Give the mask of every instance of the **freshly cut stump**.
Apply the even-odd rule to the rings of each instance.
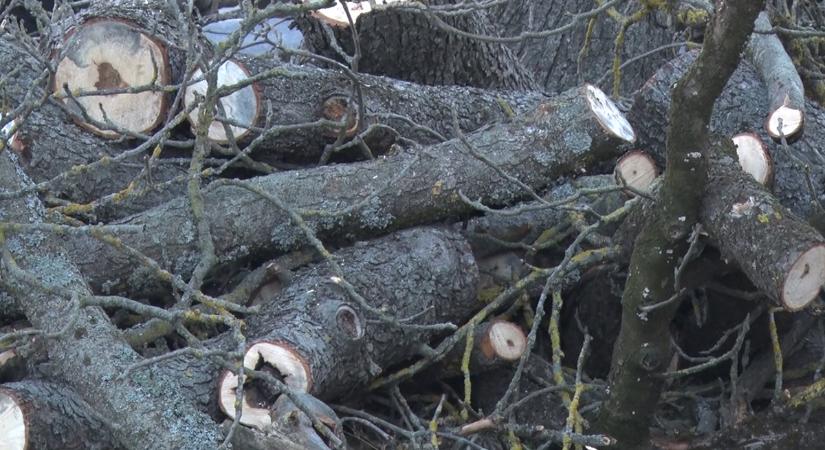
[[[250,133],[250,128],[256,124],[260,115],[261,105],[257,86],[253,83],[236,90],[225,96],[221,97],[219,101],[223,109],[215,111],[215,115],[225,117],[230,120],[228,125],[235,140],[241,140]],[[219,67],[217,75],[218,88],[235,85],[249,78],[250,74],[246,67],[236,61],[228,60]],[[187,87],[184,100],[187,107],[191,105],[206,94],[207,88],[207,80],[201,80]],[[216,119],[210,124],[207,135],[210,140],[223,144],[230,142],[224,122]],[[197,127],[199,107],[195,107],[188,117],[193,130]],[[203,73],[198,69],[193,75],[193,79],[199,79],[203,77]]]
[[[738,134],[732,138],[737,150],[739,162],[743,170],[753,176],[756,181],[763,185],[767,185],[771,182],[773,175],[773,163],[766,147],[760,138],[754,133],[748,132]]]
[[[627,153],[618,160],[614,172],[617,183],[628,186],[637,192],[648,192],[651,185],[658,175],[658,170],[655,162],[652,157],[645,152],[640,150],[635,150]]]
[[[784,137],[788,140],[793,140],[799,135],[803,128],[804,122],[804,112],[801,110],[788,105],[788,99],[786,98],[785,102],[780,106],[772,111],[767,118],[765,125],[766,130],[771,137],[778,140]]]
[[[93,119],[102,123],[109,121],[118,128],[137,133],[146,133],[158,126],[164,118],[167,108],[167,96],[156,88],[169,84],[171,76],[167,52],[164,46],[129,22],[121,20],[100,18],[91,20],[67,32],[63,49],[58,56],[63,57],[57,65],[52,87],[55,96],[61,99],[75,114],[75,119],[81,125],[99,135],[109,138],[117,138],[121,134],[112,129],[102,129],[85,121],[83,112]],[[142,92],[101,95],[81,95],[88,92],[119,90],[138,87]],[[66,85],[76,100],[67,98]]]
[[[22,410],[13,397],[0,391],[0,436],[2,436],[2,441],[0,441],[0,450],[26,449],[26,424]]]

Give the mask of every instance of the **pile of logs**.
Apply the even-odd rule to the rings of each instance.
[[[324,13],[334,1],[248,2],[241,28],[220,45],[210,45],[198,31],[220,2],[195,2],[201,11],[160,1],[94,1],[74,12],[68,4],[57,7],[35,41],[12,23],[4,23],[0,63],[10,68],[3,81],[5,139],[0,164],[0,448],[348,448],[405,438],[416,444],[447,439],[493,449],[505,442],[611,445],[613,438],[584,428],[579,404],[603,402],[612,346],[617,338],[623,272],[646,217],[655,209],[665,157],[671,87],[687,73],[697,54],[687,51],[661,67],[637,90],[627,111],[594,84],[579,83],[550,95],[536,90],[545,84],[504,39],[488,42],[471,37],[523,26],[499,23],[491,9],[433,20],[415,4],[369,8],[346,2]],[[805,340],[795,327],[815,304],[825,280],[824,189],[825,108],[805,98],[802,83],[763,11],[745,57],[715,105],[706,185],[689,267],[676,276],[690,280],[693,311],[681,313],[672,333],[683,357],[674,359],[672,374],[701,362],[683,353],[704,351],[687,343],[700,334],[726,334],[724,327],[693,330],[683,323],[701,315],[701,300],[729,305],[742,339],[710,350],[711,357],[741,348],[754,311],[769,311],[774,332]],[[311,50],[291,50],[312,65],[238,53],[245,32],[273,17],[295,16]],[[775,371],[754,368],[753,385],[742,401],[754,401]],[[434,48],[443,48],[451,69],[415,65]],[[771,343],[753,340],[753,360],[773,354]],[[455,27],[466,31],[451,47],[438,44]],[[776,329],[772,314],[780,310],[797,313]],[[727,298],[733,293],[753,297],[745,306]],[[415,34],[393,37],[399,26],[416,27]],[[376,50],[397,38],[391,53]],[[448,11],[454,1],[431,2]],[[363,41],[353,44],[351,24]]]

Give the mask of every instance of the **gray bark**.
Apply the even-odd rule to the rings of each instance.
[[[372,162],[279,173],[242,183],[278,197],[292,208],[331,212],[360,205],[346,214],[331,216],[308,215],[305,219],[320,239],[334,243],[383,234],[406,227],[463,217],[472,213],[474,209],[459,198],[459,191],[471,199],[479,199],[491,206],[507,205],[526,197],[524,190],[500,177],[490,166],[470,155],[460,142],[454,141],[401,153]],[[508,122],[490,126],[466,137],[478,152],[500,168],[534,189],[542,189],[552,180],[615,154],[620,150],[621,142],[604,131],[591,114],[582,90],[573,89],[540,106],[536,112],[519,116]],[[241,187],[217,183],[204,193],[206,213],[220,263],[226,264],[298,248],[306,244],[304,233],[291,224],[287,215],[268,200]],[[195,228],[186,199],[179,199],[128,219],[122,223],[145,226],[145,233],[122,235],[122,240],[175,273],[188,277],[200,257]],[[66,247],[95,290],[117,292],[126,289],[145,292],[156,286],[151,272],[138,267],[127,257],[91,238],[67,238]]]
[[[456,85],[508,89],[532,89],[535,85],[531,73],[525,69],[512,50],[502,44],[486,42],[461,36],[442,29],[426,14],[395,8],[360,15],[356,23],[361,49],[361,58],[358,62],[358,69],[363,72],[431,85]],[[460,30],[475,34],[495,35],[495,27],[484,10],[468,14],[441,18],[446,23]],[[335,58],[336,54],[317,20],[311,19],[301,22],[305,38],[313,51]],[[351,55],[355,53],[349,28],[336,29],[337,42],[344,51]],[[458,3],[453,0],[437,0],[427,3],[431,5],[440,5]]]
[[[322,399],[331,399],[358,390],[388,368],[410,357],[421,346],[441,334],[437,331],[402,327],[380,320],[349,297],[345,290],[329,279],[335,272],[325,263],[298,273],[289,287],[276,298],[262,305],[262,311],[248,320],[252,341],[285,342],[302,356],[308,365],[311,376],[310,393]],[[478,270],[468,244],[457,233],[431,228],[413,228],[379,239],[358,244],[333,254],[345,277],[367,301],[371,307],[381,309],[404,325],[427,325],[448,322],[460,325],[482,306],[477,299]],[[341,324],[336,314],[342,306],[351,307],[360,319],[364,337],[354,337],[352,328]]]
[[[774,174],[773,193],[784,206],[799,216],[814,221],[820,213],[813,201],[825,201],[825,167],[822,163],[822,142],[825,142],[825,111],[814,102],[806,102],[806,122],[804,135],[786,150],[767,135],[762,125],[769,111],[768,97],[766,87],[750,64],[743,60],[731,77],[723,93],[716,101],[710,125],[711,132],[728,136],[747,131],[756,133],[766,146],[773,160]],[[688,53],[662,66],[637,94],[628,118],[638,132],[638,145],[662,161],[664,153],[664,140],[668,110],[670,103],[670,86],[686,72],[695,58],[695,53]],[[811,180],[816,192],[812,193],[807,186],[804,164],[809,167]]]
[[[26,426],[27,448],[49,450],[108,450],[122,447],[112,440],[112,431],[105,421],[100,417],[95,409],[67,387],[49,382],[29,380],[21,382],[7,383],[0,386],[0,394],[11,397],[22,411]]]
[[[88,402],[97,406],[99,414],[118,424],[112,435],[126,448],[215,448],[220,442],[220,431],[207,415],[195,412],[191,405],[176,389],[176,380],[169,375],[157,378],[139,377],[123,380],[118,379],[126,367],[139,361],[140,357],[127,345],[101,309],[90,307],[78,310],[76,319],[66,335],[52,341],[48,348],[48,355],[55,369],[54,379],[63,380]],[[82,298],[92,295],[75,266],[53,236],[35,231],[6,236],[6,247],[22,269],[26,271],[46,289],[32,287],[8,273],[9,268],[4,265],[3,278],[33,326],[48,333],[58,332],[67,322],[67,311],[71,306],[70,296]],[[39,223],[43,221],[44,209],[35,196],[0,201],[0,221]],[[29,186],[30,182],[7,151],[0,155],[0,184],[4,190],[15,190]]]

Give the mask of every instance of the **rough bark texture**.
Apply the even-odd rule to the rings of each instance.
[[[809,100],[806,105],[806,131],[800,139],[785,149],[769,137],[762,126],[769,111],[767,101],[767,89],[752,66],[743,60],[730,79],[724,91],[716,100],[709,128],[711,132],[728,136],[747,131],[757,134],[768,149],[774,164],[773,193],[785,207],[803,218],[811,219],[818,213],[813,200],[821,202],[825,201],[825,167],[821,162],[822,144],[825,140],[825,110]],[[671,103],[670,86],[684,74],[696,58],[696,53],[688,53],[662,66],[637,94],[628,118],[639,134],[638,144],[659,160],[663,159],[665,145],[663,137],[667,126],[667,111]],[[813,196],[807,185],[803,163],[810,168],[811,181],[816,190]]]
[[[673,100],[668,117],[670,124],[667,130],[667,162],[662,186],[658,196],[658,208],[647,222],[636,240],[622,302],[623,309],[621,331],[614,350],[610,376],[610,395],[600,411],[598,429],[618,440],[618,448],[625,449],[647,448],[650,422],[663,386],[663,379],[659,376],[665,369],[673,353],[667,334],[679,302],[674,302],[643,315],[639,315],[639,307],[669,300],[676,292],[674,273],[687,251],[691,229],[698,220],[707,177],[705,156],[709,150],[707,130],[715,98],[719,96],[738,63],[738,58],[753,28],[753,22],[764,5],[760,2],[743,0],[717,3],[718,10],[705,36],[703,51],[686,75],[673,88]]]
[[[391,366],[409,358],[420,346],[439,334],[433,330],[402,328],[382,321],[350,299],[344,289],[329,279],[334,273],[325,263],[297,274],[292,284],[279,296],[262,305],[262,311],[248,320],[251,340],[286,343],[305,359],[310,369],[311,383],[310,393],[322,399],[331,399],[357,390]],[[461,236],[452,232],[430,228],[414,228],[372,241],[360,243],[335,253],[334,257],[345,277],[373,308],[381,309],[405,325],[422,325],[449,322],[456,324],[462,323],[483,305],[478,302],[476,294],[478,270],[468,244]],[[355,311],[363,328],[363,337],[353,339],[352,330],[340,322],[336,313],[344,305]]]
[[[48,348],[48,355],[55,369],[54,377],[63,380],[88,402],[95,404],[100,414],[118,424],[112,435],[126,448],[215,448],[220,442],[220,433],[209,417],[195,411],[176,389],[174,377],[159,378],[139,377],[117,380],[126,367],[139,361],[139,357],[120,337],[118,332],[100,308],[82,308],[67,335],[52,341]],[[18,299],[32,325],[48,333],[58,332],[65,325],[71,302],[64,294],[83,298],[91,295],[76,267],[53,237],[41,232],[28,232],[24,235],[5,235],[5,245],[21,268],[54,293],[31,287],[8,273],[5,267],[3,279],[9,289]],[[43,222],[44,209],[36,197],[27,196],[19,199],[0,201],[0,220],[25,223]],[[15,190],[25,187],[30,183],[9,152],[0,153],[0,184],[3,190]]]
[[[28,380],[23,382],[7,383],[0,386],[0,395],[10,396],[22,411],[27,430],[27,449],[79,450],[83,449],[96,450],[104,450],[122,448],[112,440],[112,431],[93,408],[67,387],[49,382]]]
[[[362,100],[367,116],[361,120],[361,130],[377,123],[387,124],[404,137],[415,140],[422,144],[438,143],[438,137],[410,123],[387,115],[400,115],[423,127],[430,128],[448,139],[455,135],[451,114],[453,108],[457,113],[462,132],[473,131],[484,125],[508,118],[508,108],[517,115],[529,111],[547,97],[539,93],[487,90],[457,86],[424,86],[383,77],[359,74],[358,79],[362,87],[363,97],[352,96],[355,102]],[[324,118],[324,102],[332,97],[349,98],[353,90],[352,81],[338,71],[279,63],[271,58],[254,58],[238,54],[236,59],[254,75],[270,72],[273,76],[257,82],[262,98],[272,102],[271,110],[262,109],[261,123],[269,113],[271,125],[294,125]],[[335,130],[321,131],[316,126],[282,132],[263,137],[254,154],[258,159],[274,162],[318,162],[325,145],[333,143],[337,134]],[[388,148],[386,144],[367,139],[374,154],[384,154]],[[347,150],[346,156],[361,156],[358,147]],[[353,105],[354,111],[358,111],[357,105]]]
[[[338,242],[379,234],[424,223],[467,216],[474,210],[460,199],[458,192],[492,206],[506,205],[526,196],[523,189],[501,178],[490,166],[469,154],[459,141],[453,141],[394,155],[372,162],[279,173],[242,183],[278,197],[292,208],[332,212],[367,202],[347,214],[333,217],[309,215],[306,220],[320,238]],[[490,126],[466,136],[475,149],[503,170],[535,189],[541,189],[552,180],[620,151],[621,142],[607,134],[591,113],[583,89],[574,89],[540,105],[535,112],[519,116],[508,122]],[[287,251],[305,245],[304,233],[289,223],[288,216],[268,200],[239,186],[213,186],[204,193],[206,213],[220,263],[229,263],[261,255]],[[195,226],[185,199],[179,199],[133,217],[124,223],[145,226],[146,233],[123,235],[123,241],[158,261],[162,266],[188,278],[199,258]],[[110,247],[89,238],[69,238],[66,247],[95,290],[116,292],[131,286],[132,291],[145,291],[154,286],[153,275]]]
[[[602,14],[597,19],[591,38],[591,42],[581,67],[581,74],[577,70],[577,58],[585,38],[588,21],[584,19],[567,31],[544,38],[526,40],[522,43],[512,44],[519,58],[533,73],[537,83],[548,92],[559,92],[584,82],[595,83],[612,69],[614,53],[614,45],[619,26],[614,19]],[[570,23],[570,15],[558,13],[580,13],[588,11],[597,6],[595,2],[584,2],[577,0],[515,0],[507,2],[489,15],[500,29],[501,36],[514,36],[526,31],[538,31],[554,29]],[[664,23],[664,18],[657,13],[652,13],[641,22],[628,28],[621,54],[622,61],[673,41],[673,33]],[[673,56],[672,50],[666,50],[652,55],[622,70],[622,93],[634,92],[659,66]],[[611,81],[609,76],[599,87],[607,89]]]
[[[403,10],[398,7],[360,15],[356,23],[361,49],[361,57],[358,63],[358,69],[365,72],[430,85],[456,85],[508,89],[530,89],[535,85],[529,71],[525,69],[512,50],[501,44],[486,42],[461,36],[442,29],[428,15],[418,11]],[[495,35],[497,31],[485,11],[481,10],[467,14],[439,19],[448,25],[473,34]],[[330,48],[327,36],[317,21],[309,19],[303,26],[304,37],[314,51],[336,58],[336,52]],[[335,33],[342,49],[350,55],[355,54],[352,38],[348,29],[340,29]],[[432,6],[458,3],[454,0],[436,0],[427,3]]]
[[[122,190],[139,175],[145,164],[140,157],[128,158],[122,162],[109,162],[88,170],[80,170],[73,167],[92,163],[104,157],[113,157],[130,148],[128,143],[116,142],[99,137],[78,126],[63,110],[47,100],[42,106],[32,111],[14,137],[11,148],[21,156],[21,163],[29,176],[37,183],[50,180],[67,171],[69,175],[50,184],[47,192],[57,197],[81,203],[86,203],[96,198]],[[8,67],[19,67],[17,71],[10,72],[4,88],[5,99],[15,106],[27,102],[33,102],[44,93],[45,80],[40,80],[40,89],[36,84],[45,67],[12,43],[4,41],[0,48],[0,62]],[[98,212],[101,219],[142,210],[170,199],[182,191],[179,185],[165,190],[149,191],[145,197],[109,206],[117,212],[104,208]],[[151,171],[156,184],[180,174],[179,168],[164,163]],[[33,85],[32,96],[27,101],[26,94]]]
[[[789,309],[797,310],[814,300],[819,288],[804,303],[798,303],[796,297],[788,298],[784,291],[790,270],[801,254],[825,243],[819,232],[782,206],[779,201],[742,170],[729,140],[725,138],[712,146],[713,162],[710,166],[708,183],[702,209],[701,222],[705,226],[724,257],[733,260],[755,285],[778,303]],[[819,279],[824,268],[811,264],[809,277]]]

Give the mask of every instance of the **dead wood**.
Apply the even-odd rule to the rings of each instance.
[[[147,379],[117,381],[127,366],[138,361],[139,357],[122,339],[103,311],[96,307],[78,308],[79,302],[92,295],[73,264],[54,237],[39,231],[28,231],[24,234],[14,234],[6,231],[4,236],[6,252],[3,259],[3,281],[6,289],[14,294],[32,325],[45,332],[67,334],[74,338],[55,339],[48,348],[48,355],[56,370],[53,379],[64,381],[88,402],[95,404],[100,414],[119,424],[112,434],[118,442],[128,448],[168,448],[172,447],[215,448],[222,438],[216,426],[205,414],[197,413],[175,388],[175,382],[173,378],[153,379],[149,388]],[[29,195],[22,198],[0,201],[0,206],[5,220],[34,224],[43,223],[43,210],[38,198]],[[4,190],[12,192],[30,185],[12,154],[5,152],[0,155],[0,181]],[[163,414],[171,407],[177,412],[173,415]]]
[[[532,189],[542,189],[552,180],[619,152],[623,142],[633,141],[633,131],[624,124],[620,114],[588,87],[570,90],[543,104],[534,111],[483,129],[467,136],[468,147],[459,140],[403,152],[372,162],[279,173],[249,181],[233,183],[218,182],[204,192],[206,214],[219,260],[223,264],[237,262],[258,255],[282,252],[305,245],[305,233],[292,225],[278,202],[305,212],[305,220],[321,239],[348,240],[385,233],[414,225],[467,216],[474,208],[460,199],[460,194],[491,206],[504,206],[527,196],[524,189],[502,178],[498,170],[516,177]],[[187,278],[197,262],[199,250],[194,226],[186,199],[179,199],[133,217],[121,223],[144,227],[146,232],[119,236],[123,243],[158,261],[161,266]],[[86,237],[69,238],[65,246],[96,290],[145,292],[157,284],[154,269],[136,268],[134,261],[110,246]],[[469,147],[488,162],[471,155]],[[604,120],[593,114],[599,110]]]
[[[49,382],[28,380],[22,382],[8,383],[0,385],[0,434],[3,439],[4,448],[11,450],[40,449],[77,449],[94,449],[98,450],[123,448],[112,440],[112,431],[108,423],[99,415],[95,409],[67,387]]]
[[[326,263],[301,271],[281,294],[263,303],[260,313],[248,319],[250,345],[243,362],[249,369],[270,366],[294,389],[326,400],[357,392],[390,367],[407,359],[435,337],[442,335],[446,328],[429,326],[447,323],[459,324],[465,322],[481,305],[477,299],[478,270],[468,244],[461,236],[452,232],[430,228],[414,228],[341,250],[332,256],[340,272]],[[230,372],[221,376],[221,405],[224,412],[234,416],[234,389],[238,378]],[[258,406],[241,415],[242,423],[263,427],[260,421],[267,422],[268,414]],[[363,305],[348,294],[347,282],[367,302]]]

